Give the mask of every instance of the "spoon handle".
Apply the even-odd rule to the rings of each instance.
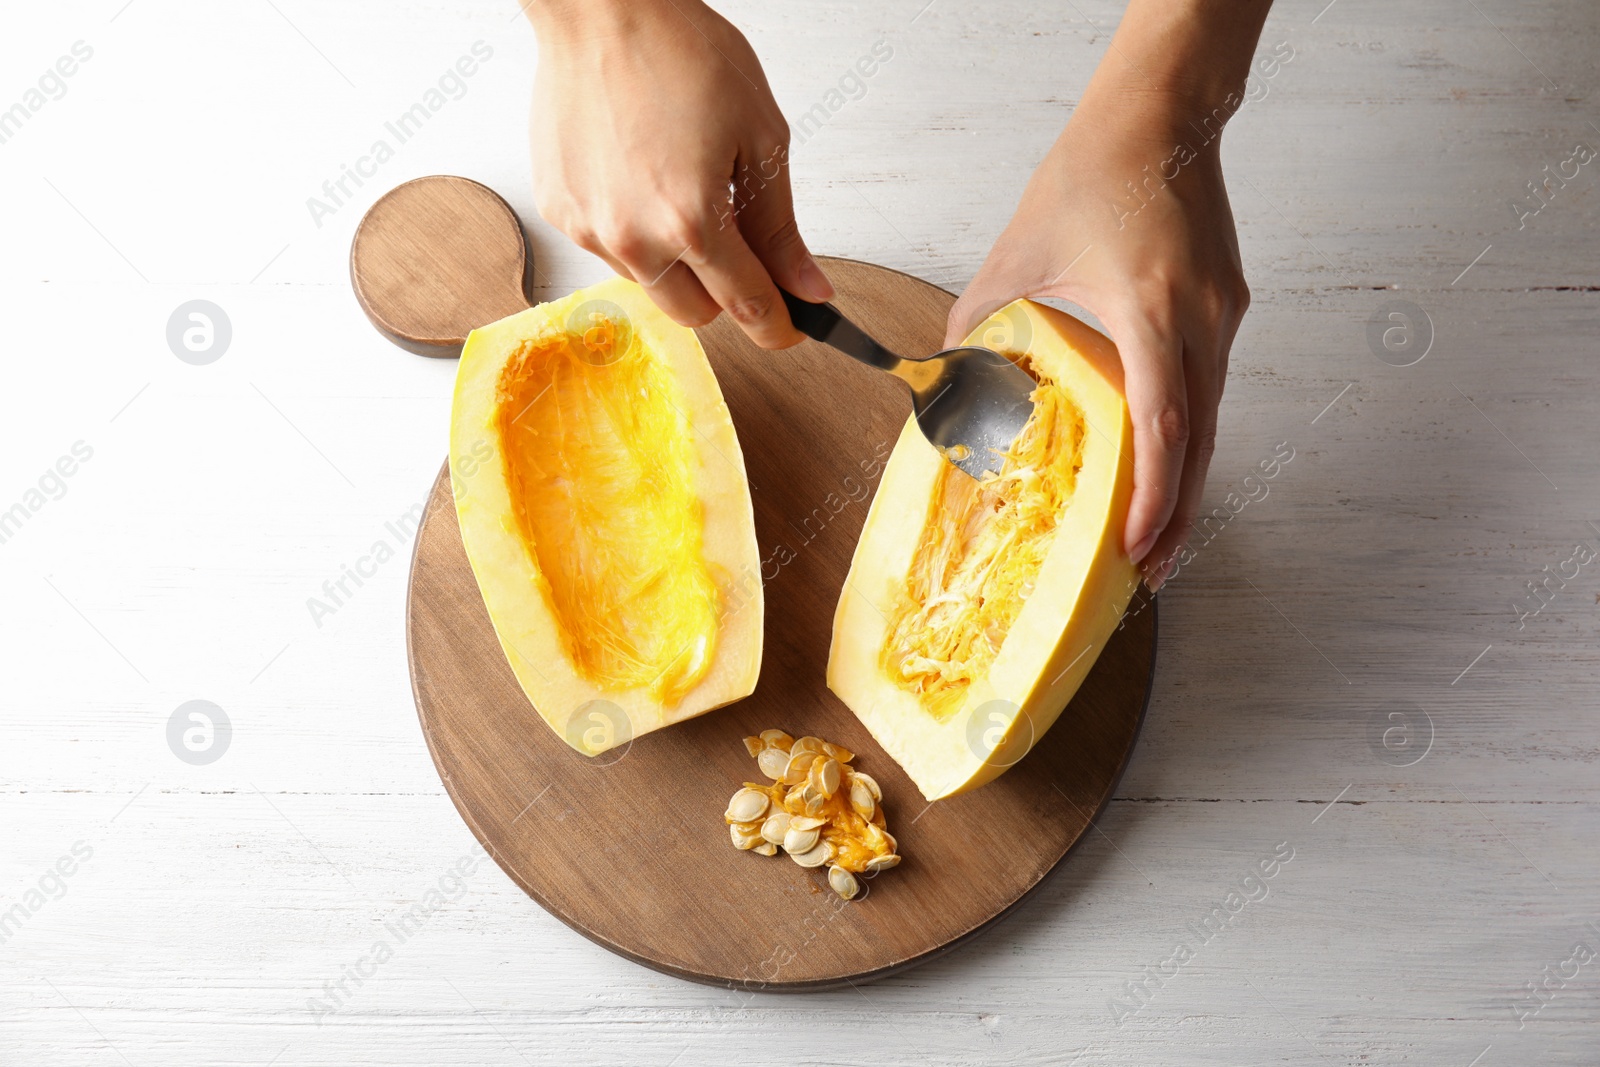
[[[883,346],[845,317],[829,303],[810,303],[780,288],[781,293],[793,324],[800,331],[813,339],[831,346],[865,364],[893,373],[903,361],[899,356]]]

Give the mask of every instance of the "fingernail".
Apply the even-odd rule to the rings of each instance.
[[[1169,559],[1161,564],[1146,580],[1146,584],[1152,594],[1158,592],[1162,587],[1174,568],[1175,560]]]
[[[1142,561],[1152,548],[1159,532],[1152,530],[1144,535],[1129,551],[1129,558],[1136,563]]]
[[[835,294],[835,290],[815,260],[809,254],[801,264],[799,272],[801,295],[812,302],[821,302],[831,299]]]

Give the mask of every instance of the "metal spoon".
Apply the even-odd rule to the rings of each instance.
[[[801,332],[860,361],[896,376],[910,388],[915,416],[924,436],[952,463],[975,478],[1000,469],[1001,460],[1034,411],[1030,395],[1038,383],[999,352],[976,346],[955,347],[917,358],[904,358],[884,347],[827,303],[809,303],[785,291],[781,292],[793,323]]]

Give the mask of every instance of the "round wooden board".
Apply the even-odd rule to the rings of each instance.
[[[732,413],[747,463],[765,575],[765,652],[758,688],[741,702],[637,739],[626,749],[587,759],[564,744],[529,705],[502,655],[463,549],[446,470],[435,483],[417,541],[408,600],[408,645],[414,691],[425,736],[447,789],[469,827],[506,872],[544,908],[590,939],[641,964],[688,979],[739,988],[778,990],[820,988],[877,978],[937,956],[990,925],[1019,904],[1083,836],[1110,797],[1133,751],[1155,666],[1154,602],[1128,617],[1055,727],[1015,768],[984,788],[930,805],[824,683],[834,610],[879,472],[909,411],[895,381],[811,341],[778,353],[756,349],[724,317],[699,332]],[[846,905],[827,889],[823,872],[732,849],[721,814],[739,783],[760,777],[740,739],[772,726],[844,744],[883,786],[888,823],[906,860],[866,883],[867,895]],[[952,296],[926,282],[876,266],[838,259],[825,261],[841,310],[894,349],[928,352],[939,347]]]

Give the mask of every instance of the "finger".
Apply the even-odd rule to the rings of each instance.
[[[1023,294],[1020,290],[1009,295],[1004,291],[997,293],[978,289],[979,278],[963,294],[948,314],[944,347],[948,348],[960,346],[973,331],[995,313]]]
[[[832,299],[833,287],[803,241],[795,218],[787,162],[787,147],[781,144],[764,158],[749,163],[741,159],[733,192],[738,230],[777,285],[812,303]]]
[[[1024,297],[1056,296],[1079,303],[1086,307],[1093,297],[1079,288],[1064,270],[1052,265],[1055,246],[1035,243],[1026,233],[1012,237],[1009,229],[999,240],[947,316],[945,347],[957,347],[983,322],[1014,300]]]
[[[620,275],[638,283],[662,311],[681,325],[692,327],[703,325],[715,318],[720,309],[682,260],[681,250],[668,250],[665,244],[638,236],[634,228],[615,227],[602,237],[588,233],[578,234],[578,244],[604,260]]]
[[[1126,392],[1134,434],[1134,489],[1123,543],[1135,563],[1145,560],[1171,517],[1178,497],[1189,434],[1189,408],[1184,376],[1182,338],[1174,331],[1161,329],[1136,312],[1120,330],[1108,322],[1122,356]]]
[[[638,279],[625,263],[611,254],[595,235],[585,230],[571,230],[567,236],[573,238],[573,245],[577,245],[596,259],[605,262],[605,266],[611,267],[620,277]]]
[[[977,312],[994,301],[975,292],[979,279],[975,278],[952,307],[947,317],[946,332],[943,344],[946,349],[959,346],[965,338],[983,317]]]
[[[1240,285],[1236,294],[1224,300],[1216,313],[1191,316],[1185,327],[1185,368],[1191,432],[1184,460],[1184,470],[1174,514],[1158,538],[1149,555],[1150,562],[1145,568],[1151,590],[1156,591],[1193,557],[1186,550],[1194,534],[1208,542],[1213,535],[1213,519],[1225,523],[1230,515],[1201,516],[1205,485],[1215,445],[1218,411],[1224,392],[1231,347],[1249,300],[1248,291]]]
[[[1187,347],[1185,360],[1190,433],[1184,456],[1178,494],[1172,516],[1162,530],[1148,556],[1147,583],[1154,592],[1175,572],[1195,526],[1195,520],[1202,506],[1207,475],[1214,450],[1222,381],[1216,369],[1226,356],[1198,355],[1193,347]]]
[[[644,289],[659,308],[680,325],[693,328],[707,324],[717,316],[721,309],[687,265],[680,261],[675,262],[656,278],[643,284]]]
[[[805,339],[791,323],[776,284],[736,227],[732,226],[713,231],[704,249],[691,249],[682,256],[712,298],[759,347],[774,349],[787,347]]]
[[[1011,299],[1004,295],[1008,285],[1014,286],[1015,279],[1004,276],[1013,272],[997,269],[995,258],[999,251],[999,242],[991,252],[950,310],[947,319],[944,347],[958,347],[978,324]]]

